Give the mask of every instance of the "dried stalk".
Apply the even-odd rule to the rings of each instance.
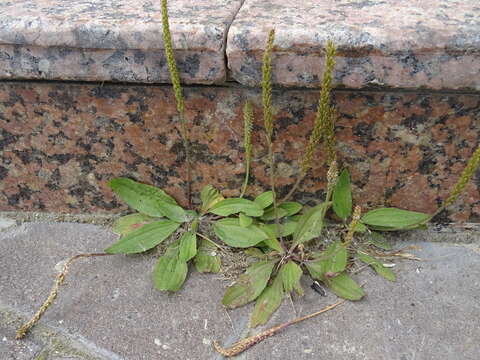
[[[256,335],[246,338],[234,344],[229,348],[225,348],[221,347],[218,341],[214,341],[213,345],[216,350],[221,354],[226,357],[232,357],[237,355],[266,339],[267,338],[272,336],[289,326],[293,325],[321,314],[334,308],[344,303],[347,300],[343,299],[336,303],[332,304],[316,312],[293,320],[279,325],[269,329]]]
[[[56,278],[55,283],[47,299],[46,300],[32,318],[26,323],[19,328],[16,334],[16,339],[22,339],[26,334],[35,324],[41,317],[48,308],[53,302],[57,296],[59,288],[64,281],[69,269],[69,266],[76,260],[80,258],[102,256],[113,255],[106,253],[87,253],[85,254],[79,254],[69,258],[63,266],[62,271],[58,274]]]

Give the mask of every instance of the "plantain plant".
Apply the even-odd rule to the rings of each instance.
[[[333,42],[328,42],[326,48],[326,62],[315,120],[300,166],[299,176],[285,198],[279,200],[276,195],[275,155],[273,149],[274,122],[272,109],[271,60],[275,32],[270,30],[263,59],[262,78],[262,93],[265,135],[270,176],[270,190],[250,199],[246,199],[252,152],[251,136],[253,119],[252,105],[247,102],[244,108],[245,179],[238,198],[225,198],[211,185],[205,186],[200,193],[201,205],[198,209],[191,208],[191,162],[188,127],[184,112],[184,101],[170,36],[166,0],[162,0],[163,33],[167,60],[179,113],[181,134],[186,154],[188,208],[184,209],[169,195],[161,189],[126,178],[115,178],[109,182],[110,188],[128,205],[137,212],[117,219],[112,229],[122,237],[100,254],[81,254],[71,258],[59,275],[50,296],[31,321],[24,325],[17,334],[18,339],[23,337],[53,301],[72,261],[80,257],[143,253],[166,241],[168,245],[152,271],[155,288],[162,291],[178,291],[186,280],[190,261],[198,272],[220,272],[221,266],[220,249],[226,247],[242,249],[253,261],[227,290],[221,302],[228,308],[235,308],[255,301],[250,323],[252,327],[265,324],[287,294],[304,295],[300,280],[305,273],[345,300],[360,300],[365,294],[363,288],[352,278],[353,265],[359,262],[374,269],[379,275],[390,281],[395,281],[395,274],[382,262],[385,257],[407,255],[392,251],[381,232],[421,229],[437,214],[456,200],[472,177],[480,162],[480,145],[475,151],[447,200],[433,215],[394,208],[377,208],[362,215],[360,206],[353,206],[350,174],[347,168],[339,172],[335,146],[335,110],[330,101],[336,50]],[[289,200],[310,170],[315,149],[323,142],[327,167],[325,197],[310,207]],[[278,326],[254,337],[245,339],[226,350],[215,343],[217,350],[227,356],[235,355],[289,325],[324,312],[341,303],[339,302],[315,313]],[[340,228],[333,236],[326,231],[329,219],[340,219]]]
[[[187,277],[189,260],[201,272],[218,272],[221,262],[215,248],[225,246],[244,249],[245,253],[255,260],[226,292],[221,302],[228,308],[235,308],[256,300],[251,319],[251,327],[266,323],[274,311],[278,308],[286,294],[294,293],[303,295],[300,279],[304,273],[321,282],[338,296],[348,300],[360,300],[366,293],[348,272],[356,261],[372,267],[378,274],[391,281],[395,281],[395,275],[382,261],[390,247],[380,232],[407,230],[423,227],[436,215],[393,208],[380,208],[369,211],[362,216],[360,206],[353,207],[351,181],[348,168],[339,172],[336,158],[334,126],[335,110],[329,102],[336,50],[333,42],[328,42],[326,48],[326,65],[319,98],[318,108],[312,131],[306,146],[297,180],[285,198],[279,201],[276,195],[273,143],[274,124],[272,112],[271,57],[275,34],[272,29],[269,34],[263,59],[262,78],[262,90],[265,136],[268,151],[267,160],[270,170],[270,190],[250,199],[244,197],[248,185],[252,145],[251,134],[253,115],[251,104],[247,102],[244,108],[245,177],[240,197],[226,199],[209,184],[200,193],[202,204],[199,210],[184,210],[162,190],[124,178],[117,178],[110,182],[111,189],[131,207],[140,213],[120,218],[114,227],[123,237],[105,251],[112,254],[127,254],[147,251],[170,237],[174,238],[152,272],[155,285],[158,290],[178,291]],[[307,207],[295,201],[288,201],[310,169],[315,149],[323,141],[328,166],[326,195],[314,207]],[[461,192],[473,174],[480,159],[480,151],[478,148],[444,206],[450,205]],[[336,236],[326,236],[325,228],[329,212],[340,221],[343,227]],[[200,225],[211,226],[216,237],[223,246],[199,231]],[[176,71],[176,66],[169,66],[170,71]],[[179,76],[172,74],[172,81]]]

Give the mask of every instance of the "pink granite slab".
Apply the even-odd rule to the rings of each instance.
[[[160,5],[160,1],[133,0],[2,0],[0,4],[0,79],[32,79],[147,82],[169,82],[169,76],[164,54]],[[187,83],[211,84],[224,81],[226,77],[224,46],[227,30],[241,4],[242,0],[169,0],[170,21],[175,52],[183,81]]]
[[[112,193],[107,184],[114,176],[124,176],[161,187],[181,203],[186,205],[185,182],[186,167],[174,95],[170,86],[141,86],[129,84],[80,84],[48,82],[0,82],[0,211],[38,211],[72,213],[114,213],[126,210],[126,206]],[[338,159],[342,167],[349,168],[352,178],[354,203],[362,206],[363,212],[381,205],[431,213],[445,200],[480,140],[480,94],[455,94],[416,92],[374,92],[351,90],[334,91],[332,99],[338,113],[336,125]],[[224,196],[238,196],[244,179],[243,122],[243,107],[246,100],[252,101],[255,115],[251,177],[246,197],[250,199],[269,188],[269,172],[263,126],[261,96],[259,89],[231,86],[190,86],[185,89],[186,111],[194,162],[193,177],[194,203],[199,204],[199,191],[208,183],[219,189]],[[318,99],[318,90],[279,89],[273,93],[274,123],[274,147],[277,166],[277,192],[281,198],[289,191],[299,172],[299,165],[315,116]],[[436,221],[480,221],[480,168],[459,200],[443,214],[436,217]],[[303,203],[315,204],[324,197],[326,171],[324,149],[320,146],[314,157],[313,167],[294,198]]]
[[[458,89],[480,90],[480,0],[306,0],[298,1],[276,0],[246,0],[231,26],[228,34],[227,45],[228,66],[234,79],[245,85],[259,85],[262,53],[269,29],[276,27],[276,37],[273,61],[274,67],[273,77],[275,83],[286,86],[315,87],[319,86],[323,65],[323,54],[327,40],[333,40],[340,50],[335,75],[335,85],[353,88],[360,88],[374,85],[401,88]]]

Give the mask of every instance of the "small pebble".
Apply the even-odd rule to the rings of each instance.
[[[160,339],[156,338],[154,340],[155,345],[160,346],[161,346],[161,342]]]

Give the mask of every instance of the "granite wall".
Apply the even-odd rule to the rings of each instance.
[[[126,210],[105,184],[114,176],[125,176],[161,187],[185,204],[184,182],[185,165],[173,95],[170,86],[152,86],[31,82],[1,82],[0,87],[0,211],[24,211],[114,213]],[[432,213],[447,195],[477,144],[480,131],[480,94],[354,91],[340,90],[334,93],[333,100],[339,114],[336,126],[339,158],[343,165],[349,168],[353,177],[355,202],[367,208],[386,205]],[[227,196],[238,195],[244,173],[242,143],[242,106],[247,99],[254,102],[256,121],[254,135],[253,185],[248,189],[251,196],[268,187],[259,91],[238,86],[192,87],[185,88],[187,113],[193,143],[195,191],[207,183],[216,186]],[[298,172],[298,163],[315,114],[318,90],[280,90],[274,93],[275,121],[275,146],[279,177],[280,193],[286,193]],[[480,221],[480,172],[477,173],[462,199],[436,220],[442,221]],[[324,155],[319,148],[316,164],[297,194],[297,199],[307,200],[319,199],[323,192],[325,178]]]

